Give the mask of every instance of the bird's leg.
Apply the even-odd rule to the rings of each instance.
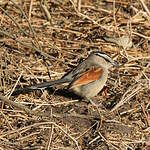
[[[102,95],[103,97],[107,97],[108,89],[108,88],[109,87],[105,86],[102,91]]]
[[[97,103],[96,105],[95,102],[93,102],[93,100],[91,98],[85,97],[93,106],[98,107]]]
[[[99,115],[101,121],[101,117],[102,118],[97,104],[95,104],[91,98],[85,97],[96,109]]]

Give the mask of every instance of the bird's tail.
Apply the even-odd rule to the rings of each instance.
[[[18,95],[22,93],[27,93],[35,90],[39,90],[42,89],[40,90],[55,86],[56,85],[63,84],[64,83],[71,82],[65,78],[61,78],[63,79],[59,79],[54,81],[45,82],[38,84],[37,84],[23,88],[18,89],[14,90],[12,94],[10,95]]]

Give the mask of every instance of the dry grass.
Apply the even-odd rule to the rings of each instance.
[[[73,149],[104,150],[150,150],[150,51],[150,4],[148,0],[134,0],[130,1],[126,0],[121,1],[109,0],[104,1],[94,0],[47,0],[43,1],[29,0],[24,1],[4,0],[0,0],[0,86],[0,149],[10,150],[25,149],[50,149],[69,150]],[[79,98],[65,90],[52,89],[43,91],[39,91],[13,96],[11,94],[15,88],[22,87],[32,84],[59,78],[68,70],[75,66],[88,55],[92,48],[96,48],[109,54],[122,65],[119,69],[113,69],[107,84],[108,88],[108,92],[107,97],[100,93],[94,100],[99,105],[100,117],[95,108],[87,105],[84,101],[78,102]],[[108,35],[112,37],[119,37],[125,35],[129,35],[134,44],[132,48],[124,49],[116,44],[107,42],[102,39],[103,35]]]

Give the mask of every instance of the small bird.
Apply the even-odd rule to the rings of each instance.
[[[123,36],[118,38],[113,37],[109,37],[105,35],[104,37],[103,35],[103,38],[105,41],[114,43],[121,47],[123,47],[123,49],[127,49],[132,47],[133,45],[131,37],[127,36]]]
[[[97,51],[92,51],[89,56],[74,69],[70,71],[66,74],[60,79],[53,81],[46,82],[39,84],[20,89],[14,91],[15,93],[23,91],[31,91],[41,89],[45,89],[49,87],[52,87],[59,84],[68,83],[68,89],[72,91],[76,94],[82,97],[91,101],[91,98],[95,96],[102,90],[106,83],[108,77],[109,69],[110,68],[113,66],[119,67],[118,66],[118,64],[109,56],[103,52]]]

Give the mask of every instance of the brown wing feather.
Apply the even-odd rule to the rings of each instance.
[[[96,80],[99,79],[102,74],[102,69],[100,68],[96,68],[98,69],[91,68],[91,69],[86,72],[87,73],[82,74],[82,76],[77,79],[72,85],[71,87],[77,87],[78,86],[87,84]]]

